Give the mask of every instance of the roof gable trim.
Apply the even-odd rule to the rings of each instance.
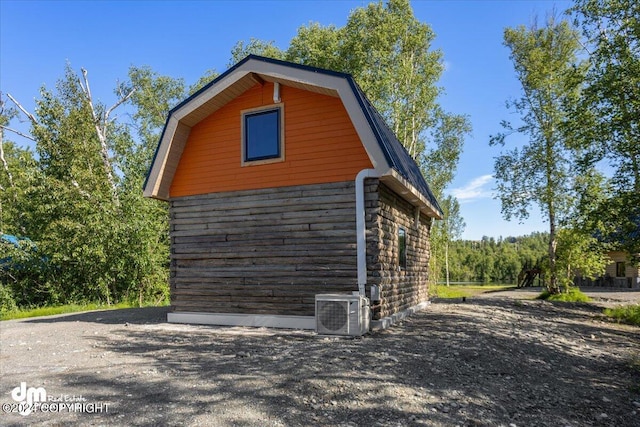
[[[189,129],[198,121],[192,117],[206,104],[214,100],[227,90],[248,76],[254,82],[259,82],[252,75],[264,75],[283,84],[290,82],[336,91],[342,102],[374,167],[381,172],[389,168],[388,157],[381,148],[370,119],[362,105],[362,101],[354,89],[355,84],[350,76],[342,73],[320,71],[309,67],[256,57],[251,55],[171,110],[144,187],[144,195],[168,201],[170,183],[173,178],[173,171],[166,167],[168,163],[177,163],[174,157],[180,158],[183,149],[175,149],[184,145],[189,132],[180,132],[184,141],[178,141],[177,129],[180,125]]]
[[[166,123],[144,186],[144,196],[168,201],[170,186],[192,126],[218,109],[257,83],[263,84],[266,80],[309,90],[336,96],[340,98],[370,160],[378,174],[388,180],[393,181],[391,186],[403,194],[409,194],[406,198],[430,216],[441,219],[442,212],[415,163],[351,76],[347,74],[273,59],[250,55],[172,109]]]

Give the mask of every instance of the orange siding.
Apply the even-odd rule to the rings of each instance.
[[[263,86],[258,84],[192,128],[170,189],[170,196],[174,197],[219,192],[335,182],[353,180],[359,170],[373,167],[367,155],[340,99],[293,88],[281,86],[281,98],[284,105],[284,145],[285,161],[261,165],[241,166],[241,110],[272,105],[273,84],[268,83]]]

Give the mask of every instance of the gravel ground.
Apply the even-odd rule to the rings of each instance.
[[[296,426],[640,426],[640,328],[610,323],[601,316],[601,305],[640,301],[640,291],[598,297],[595,304],[563,304],[529,300],[530,290],[489,294],[466,300],[436,301],[425,310],[389,329],[353,339],[320,337],[311,332],[250,328],[223,328],[165,323],[167,308],[132,309],[84,313],[0,322],[0,402],[2,406],[0,425],[49,425]],[[80,412],[57,408],[58,412],[34,412],[26,416],[18,415],[10,391],[21,384],[45,388],[48,398],[73,403]]]

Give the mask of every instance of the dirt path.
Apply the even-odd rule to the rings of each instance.
[[[640,328],[604,322],[597,306],[582,304],[563,305],[497,295],[469,300],[465,303],[438,302],[395,327],[357,339],[321,338],[310,332],[165,324],[166,308],[133,309],[85,313],[0,323],[0,403],[12,405],[11,391],[25,381],[27,387],[43,387],[49,397],[82,404],[84,412],[32,413],[26,416],[0,413],[0,425],[156,425],[179,426],[456,426],[640,426]]]

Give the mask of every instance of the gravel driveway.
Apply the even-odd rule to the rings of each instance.
[[[593,304],[557,304],[526,299],[526,293],[496,294],[460,301],[436,301],[425,310],[390,329],[354,339],[317,337],[313,332],[249,328],[223,328],[165,323],[167,308],[153,308],[90,312],[0,323],[1,353],[0,403],[4,405],[0,425],[50,425],[285,426],[499,426],[640,426],[640,328],[606,322],[601,315],[601,308]],[[25,393],[40,387],[46,390],[50,412],[37,411],[25,416],[7,412],[19,409],[10,392],[22,397],[21,382],[25,383]],[[629,301],[640,301],[640,291],[624,296]]]

